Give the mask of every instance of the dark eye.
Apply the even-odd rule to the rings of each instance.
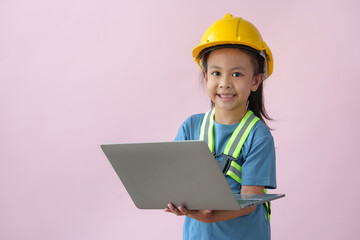
[[[215,71],[211,73],[211,75],[216,76],[220,76],[220,72],[216,71]]]
[[[239,77],[244,76],[242,74],[238,72],[235,72],[231,75],[234,77]]]

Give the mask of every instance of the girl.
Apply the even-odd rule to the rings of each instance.
[[[263,81],[272,74],[273,60],[271,52],[263,40],[257,29],[249,21],[227,14],[224,18],[217,21],[206,31],[199,45],[193,49],[192,54],[202,71],[206,87],[207,93],[211,100],[213,108],[207,113],[194,115],[188,118],[182,125],[175,140],[203,140],[207,142],[226,178],[234,194],[262,194],[266,188],[276,188],[275,165],[275,154],[273,138],[263,119],[269,119],[263,104]],[[270,239],[269,211],[270,207],[266,205],[258,205],[235,211],[209,210],[188,210],[181,206],[176,207],[169,203],[167,211],[179,216],[186,215],[183,230],[183,239],[257,239]]]

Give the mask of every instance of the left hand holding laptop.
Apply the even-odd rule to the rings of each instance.
[[[192,218],[202,222],[207,222],[211,215],[212,211],[213,210],[188,210],[184,207],[183,206],[179,206],[177,209],[173,204],[169,203],[167,208],[165,208],[165,212],[169,212],[174,214],[178,216],[182,216],[185,215]]]

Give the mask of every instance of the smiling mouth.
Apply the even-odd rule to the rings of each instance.
[[[218,94],[216,95],[222,99],[227,100],[229,100],[236,96],[235,94]]]

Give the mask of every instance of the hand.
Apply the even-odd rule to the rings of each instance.
[[[165,212],[169,212],[174,214],[178,216],[181,216],[186,215],[179,210],[182,209],[183,211],[182,207],[179,207],[179,209],[174,206],[173,204],[169,203],[167,208],[165,208]]]
[[[178,216],[187,216],[193,218],[202,222],[210,222],[210,218],[212,213],[212,210],[187,210],[185,207],[181,206],[177,208],[172,204],[168,204],[168,207],[164,211],[172,213]]]

